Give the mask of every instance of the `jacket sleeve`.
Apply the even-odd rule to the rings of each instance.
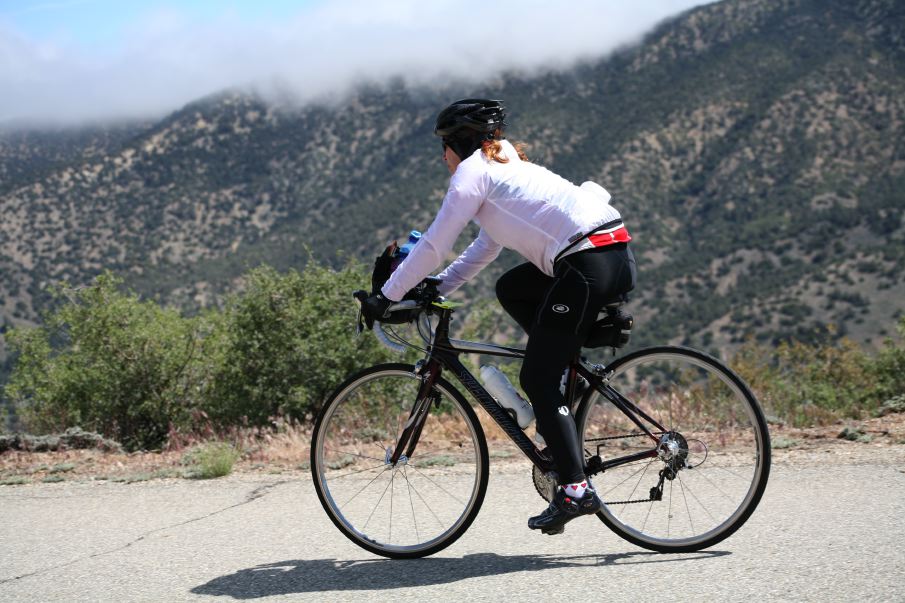
[[[450,252],[459,234],[479,210],[484,198],[482,171],[469,168],[463,161],[451,179],[449,188],[436,218],[415,247],[382,288],[382,293],[386,298],[396,301],[401,300],[406,293],[434,271]]]
[[[462,285],[475,277],[484,267],[495,259],[500,253],[502,246],[491,238],[482,228],[479,235],[463,253],[437,276],[444,280],[439,289],[441,295],[448,295],[456,290]]]

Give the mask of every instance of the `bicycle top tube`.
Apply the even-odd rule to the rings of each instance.
[[[513,348],[489,343],[450,339],[449,341],[451,346],[448,350],[453,352],[470,353],[517,358],[524,358],[526,350],[518,348]]]
[[[443,297],[435,300],[407,300],[391,305],[388,312],[422,310],[417,320],[418,332],[424,343],[439,350],[455,353],[471,353],[514,358],[524,358],[525,349],[506,346],[485,342],[461,340],[448,337],[448,331],[452,310],[452,305],[446,306]],[[435,330],[430,323],[429,314],[437,314],[440,322]],[[437,329],[442,333],[447,333],[446,337],[437,338]],[[427,333],[423,332],[426,326]]]

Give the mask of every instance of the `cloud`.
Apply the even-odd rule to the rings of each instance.
[[[230,8],[207,20],[173,9],[162,9],[141,15],[122,32],[121,41],[100,51],[73,42],[35,39],[17,31],[11,23],[0,22],[0,121],[25,118],[59,122],[157,116],[214,91],[239,86],[254,86],[260,90],[289,90],[302,101],[326,94],[340,93],[352,85],[401,77],[414,84],[435,83],[459,77],[476,82],[504,71],[566,67],[578,60],[601,56],[636,40],[658,22],[705,0],[641,0],[631,3],[578,0],[556,6],[540,0],[434,0],[428,3],[421,0],[335,0],[305,5],[287,19],[251,18]]]

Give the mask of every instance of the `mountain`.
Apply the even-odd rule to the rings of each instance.
[[[891,332],[905,296],[905,225],[903,195],[905,188],[905,2],[891,0],[729,0],[691,10],[661,25],[638,45],[564,71],[504,75],[477,88],[416,89],[401,82],[359,89],[348,97],[298,108],[231,91],[197,101],[157,122],[71,132],[0,132],[0,325],[35,322],[47,303],[46,284],[64,279],[79,285],[106,268],[121,273],[141,292],[191,307],[210,303],[249,267],[265,261],[280,268],[303,265],[310,256],[336,263],[346,254],[369,260],[386,241],[427,225],[439,206],[448,178],[431,131],[436,112],[453,98],[472,95],[504,98],[511,109],[510,139],[527,141],[530,158],[574,181],[595,180],[610,190],[634,237],[641,279],[632,304],[638,343],[680,342],[722,350],[752,335],[764,341],[818,337],[830,323],[841,333],[874,345]],[[465,295],[489,295],[494,277],[520,259],[505,253]],[[470,227],[460,240],[460,250],[477,231]]]

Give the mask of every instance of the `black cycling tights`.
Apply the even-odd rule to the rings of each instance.
[[[583,457],[574,419],[560,389],[560,384],[564,371],[579,352],[602,308],[633,288],[635,284],[635,261],[626,243],[577,252],[561,259],[555,264],[553,277],[547,276],[531,263],[525,263],[505,273],[496,283],[496,294],[503,307],[529,335],[525,357],[520,375],[520,384],[534,407],[538,430],[544,438],[556,464],[561,484],[581,482],[584,478]]]

